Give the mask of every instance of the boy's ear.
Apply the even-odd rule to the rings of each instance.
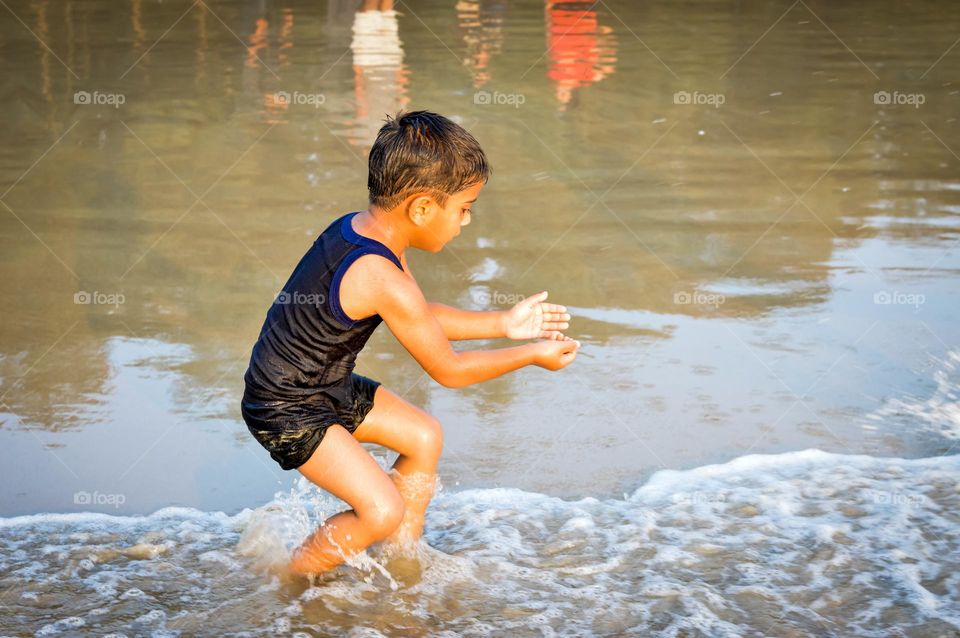
[[[407,214],[411,221],[418,226],[429,222],[432,218],[436,211],[437,204],[433,197],[424,194],[414,196],[409,202],[407,206]]]

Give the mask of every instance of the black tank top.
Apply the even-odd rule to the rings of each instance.
[[[349,405],[352,373],[357,355],[382,320],[378,314],[356,321],[350,319],[340,306],[340,283],[348,267],[361,256],[369,254],[382,255],[403,270],[400,259],[384,244],[356,233],[350,224],[357,211],[338,218],[325,229],[302,258],[268,311],[258,339],[253,348],[248,368],[244,376],[245,384],[244,402],[298,402],[307,399],[316,400],[323,394],[337,405]]]

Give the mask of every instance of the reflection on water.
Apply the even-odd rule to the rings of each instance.
[[[865,440],[858,418],[897,396],[930,394],[929,366],[956,345],[960,138],[955,117],[960,56],[949,52],[960,8],[941,4],[905,17],[899,5],[882,2],[867,18],[852,7],[771,6],[759,12],[670,4],[550,2],[523,4],[478,0],[371,7],[356,2],[142,3],[116,6],[89,1],[11,3],[17,17],[2,23],[5,127],[0,135],[0,299],[9,310],[0,328],[0,433],[27,464],[70,484],[68,495],[94,480],[119,484],[131,458],[162,459],[204,437],[202,422],[218,424],[195,463],[194,492],[178,491],[178,504],[219,503],[226,510],[265,500],[278,480],[247,436],[235,408],[246,358],[272,297],[313,238],[334,218],[365,205],[366,152],[383,116],[400,108],[428,108],[450,115],[475,132],[497,168],[467,232],[438,256],[410,255],[413,269],[429,298],[476,308],[501,307],[539,289],[577,310],[570,332],[586,344],[576,367],[555,376],[531,369],[456,393],[435,386],[385,330],[374,336],[359,368],[437,414],[449,431],[444,470],[449,484],[504,485],[569,494],[612,493],[661,466],[689,466],[752,451],[817,446],[844,452],[920,454],[947,450],[943,438],[907,436],[897,429]],[[81,442],[99,429],[137,428],[143,439],[108,456]],[[260,488],[199,478],[212,457],[266,481]],[[157,413],[137,413],[143,399],[122,392],[125,382],[146,370],[149,396],[175,388]],[[134,365],[113,360],[119,344],[149,344],[150,353]],[[0,513],[28,512],[31,490],[27,487],[0,500]],[[130,510],[150,511],[170,500],[160,487],[131,501]],[[557,480],[545,468],[567,461],[569,445],[577,445],[576,465]],[[925,97],[921,106],[878,100],[876,92]],[[189,424],[165,437],[163,421]],[[60,494],[37,500],[59,511]]]
[[[456,5],[459,26],[465,48],[464,63],[471,71],[474,88],[479,89],[491,81],[491,64],[494,58],[502,53],[504,38],[504,27],[508,6],[504,0],[460,0]]]
[[[598,12],[592,8],[597,5],[575,0],[555,0],[547,3],[547,26],[548,38],[547,47],[550,57],[550,68],[547,75],[554,82],[556,98],[562,109],[571,101],[575,89],[590,86],[614,71],[616,60],[616,43],[611,26],[601,26],[598,22]]]
[[[356,119],[364,124],[351,140],[354,145],[368,148],[383,123],[384,114],[395,113],[408,105],[409,99],[405,94],[405,87],[408,83],[408,73],[403,64],[403,53],[398,33],[398,23],[396,11],[360,11],[355,14],[351,46],[356,84]]]

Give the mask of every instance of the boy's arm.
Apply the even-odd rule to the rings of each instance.
[[[401,343],[432,378],[446,387],[462,387],[497,377],[530,364],[557,369],[569,363],[575,356],[577,341],[533,342],[513,347],[490,350],[453,351],[440,323],[431,310],[416,282],[388,261],[377,256],[363,256],[353,266],[363,264],[361,285],[373,303],[374,308]]]
[[[437,303],[429,303],[429,307],[440,323],[447,337],[452,340],[494,338],[505,337],[519,340],[540,338],[561,340],[566,339],[561,331],[568,328],[570,316],[565,306],[546,303],[548,292],[544,291],[521,300],[508,311],[465,311]]]
[[[564,306],[544,303],[548,293],[542,292],[522,300],[509,311],[469,311],[434,302],[428,302],[431,313],[435,316],[449,340],[485,339],[506,337],[514,339],[532,339],[537,338],[562,339],[563,335],[560,331],[568,328],[570,316]],[[401,262],[406,273],[414,278],[404,253],[401,257]]]
[[[470,311],[458,309],[441,303],[429,302],[428,307],[441,326],[444,333],[449,340],[458,340],[500,338],[506,336],[505,317],[506,313],[502,311]]]

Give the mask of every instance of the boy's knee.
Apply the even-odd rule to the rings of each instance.
[[[423,453],[439,458],[443,447],[443,430],[439,421],[431,415],[426,415],[417,432],[417,448]]]
[[[403,519],[405,507],[404,501],[398,490],[394,490],[376,498],[374,502],[358,515],[370,532],[379,539],[387,537],[399,526]]]

